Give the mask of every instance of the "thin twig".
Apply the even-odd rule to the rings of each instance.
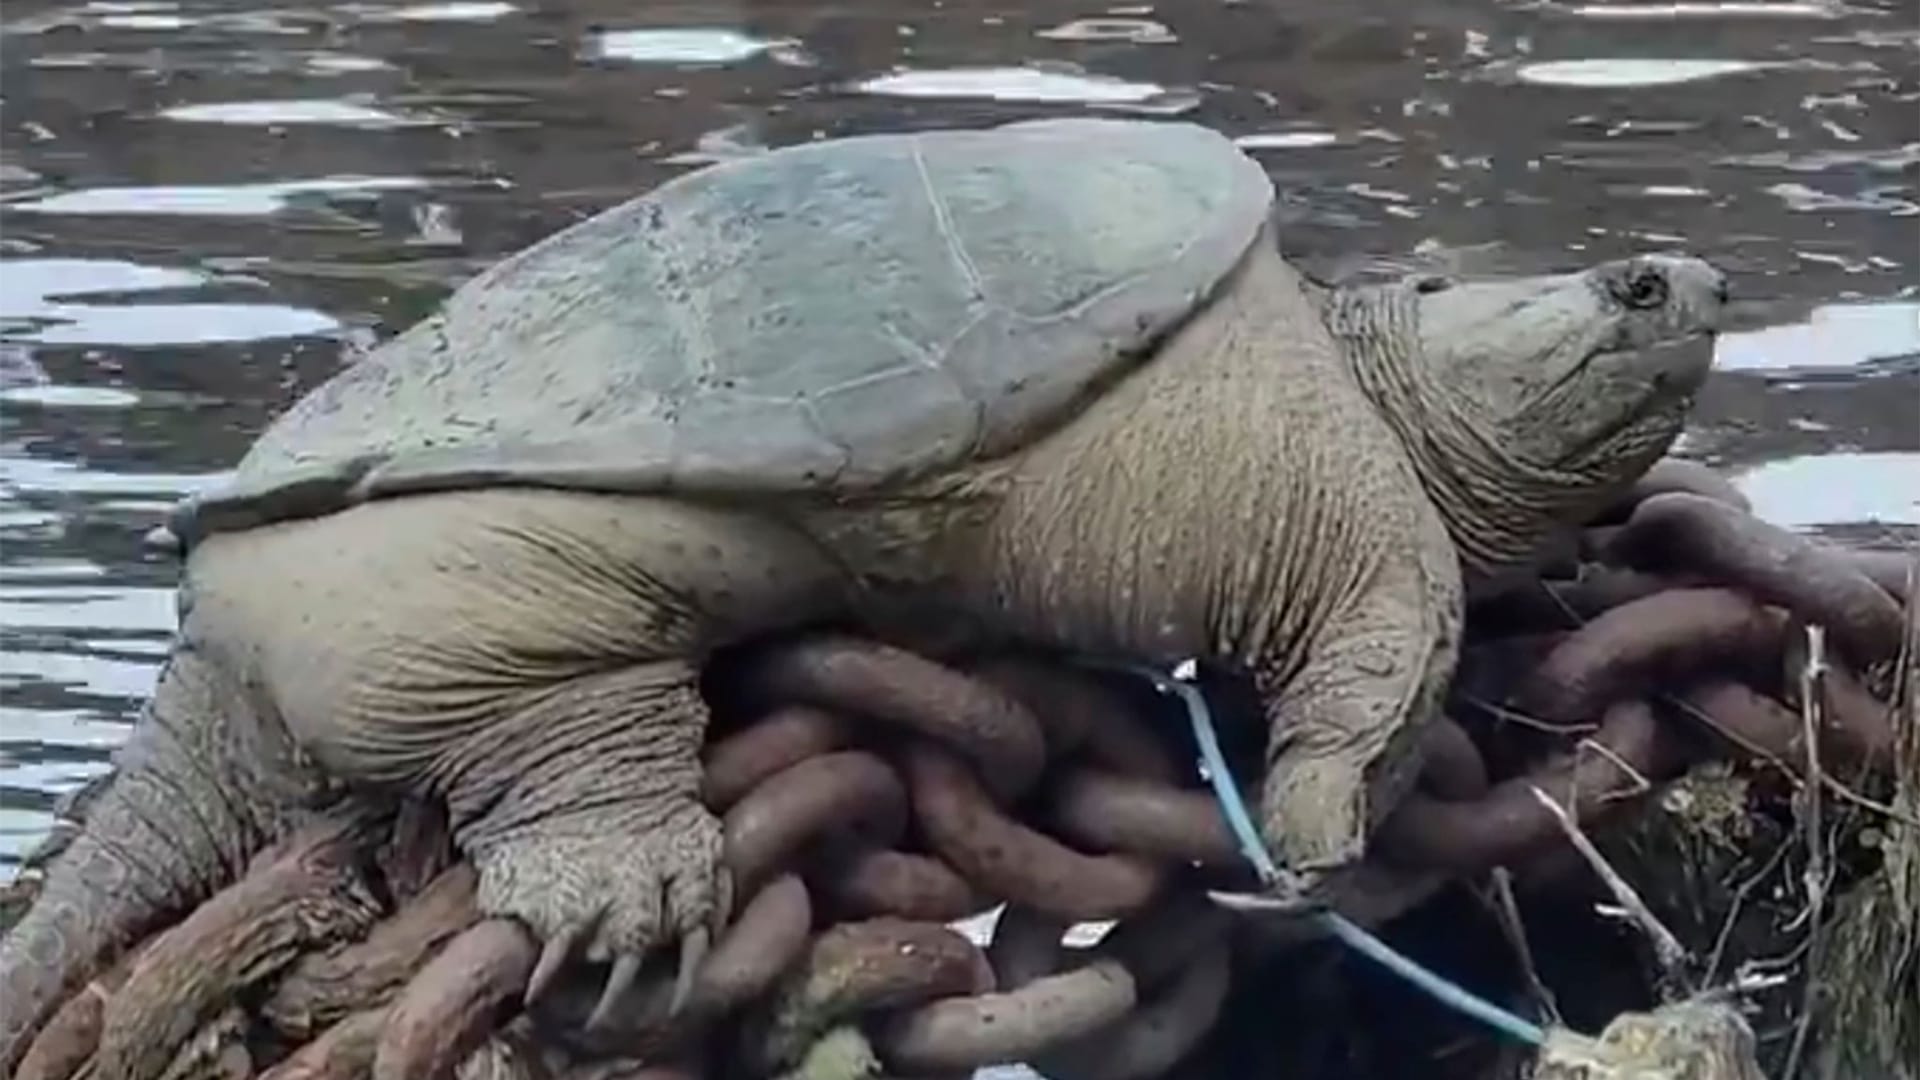
[[[1590,723],[1559,723],[1538,718],[1478,695],[1462,694],[1462,701],[1484,710],[1499,719],[1524,727],[1549,733],[1566,735],[1577,734],[1590,734],[1599,730],[1598,725]]]
[[[1658,919],[1628,882],[1610,865],[1565,809],[1537,786],[1529,784],[1529,791],[1554,817],[1574,847],[1596,872],[1628,914],[1649,938],[1671,989],[1684,991],[1670,996],[1676,998],[1685,996],[1686,971],[1690,956],[1684,946]]]
[[[1826,674],[1827,668],[1824,650],[1824,627],[1810,624],[1804,627],[1807,650],[1799,677],[1803,748],[1806,777],[1825,776],[1819,750],[1819,734],[1824,726]],[[1823,833],[1822,806],[1817,785],[1801,789],[1799,801],[1803,802],[1801,819],[1808,843],[1807,863],[1801,874],[1809,902],[1802,915],[1786,928],[1791,929],[1800,922],[1816,917],[1824,905],[1825,853],[1819,842]]]
[[[1776,768],[1789,786],[1797,794],[1805,786],[1805,779],[1784,758],[1721,723],[1718,719],[1692,703],[1674,695],[1662,694],[1656,697],[1663,703],[1672,705],[1755,757],[1763,759]],[[1902,811],[1889,803],[1878,801],[1860,793],[1829,773],[1823,772],[1818,778],[1821,785],[1841,800],[1884,817],[1890,821],[1909,828],[1920,829],[1920,817]]]
[[[1808,855],[1802,878],[1807,894],[1807,906],[1801,918],[1808,926],[1808,955],[1803,971],[1802,1005],[1783,1072],[1784,1080],[1795,1078],[1811,1029],[1819,980],[1817,976],[1824,945],[1824,914],[1828,880],[1828,856],[1822,821],[1820,784],[1804,787],[1802,822],[1805,830]],[[1819,733],[1824,728],[1827,667],[1823,626],[1810,624],[1805,627],[1806,655],[1800,674],[1801,717],[1807,777],[1824,776],[1819,753]]]
[[[1523,920],[1512,888],[1510,872],[1504,867],[1495,867],[1491,871],[1484,899],[1492,910],[1500,927],[1513,950],[1529,990],[1553,1027],[1564,1025],[1555,998],[1540,976],[1532,955]]]
[[[1789,841],[1783,839],[1773,850],[1761,867],[1738,886],[1732,897],[1727,913],[1716,939],[1703,981],[1710,986],[1716,979],[1737,921],[1753,891],[1773,875],[1784,859],[1791,846]]]
[[[1653,791],[1655,786],[1649,778],[1623,756],[1596,738],[1588,737],[1580,740],[1576,747],[1576,754],[1589,750],[1604,758],[1622,772],[1631,785],[1628,789],[1604,792],[1598,797],[1604,801],[1612,801],[1635,798]]]

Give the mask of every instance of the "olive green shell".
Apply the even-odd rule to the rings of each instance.
[[[979,129],[862,136],[804,144],[686,174],[501,261],[453,293],[440,312],[403,332],[304,397],[264,432],[227,485],[182,506],[171,524],[183,540],[406,492],[518,484],[618,492],[849,492],[907,480],[1017,448],[1061,422],[1212,297],[1265,225],[1273,191],[1264,171],[1223,136],[1196,124],[1065,118]]]

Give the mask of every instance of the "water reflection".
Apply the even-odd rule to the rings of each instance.
[[[980,99],[1004,102],[1075,103],[1099,106],[1134,106],[1140,111],[1179,112],[1198,104],[1193,98],[1181,96],[1173,103],[1174,95],[1156,83],[1131,81],[1059,68],[1049,70],[1032,67],[984,67],[940,70],[901,71],[864,80],[853,86],[858,92],[887,96],[928,99]]]
[[[269,303],[82,303],[75,298],[180,289],[213,284],[214,278],[197,272],[107,260],[23,259],[6,263],[5,283],[0,285],[0,340],[55,345],[118,345],[132,347],[246,341],[331,333],[341,327],[337,320],[322,312]]]
[[[1520,65],[1513,74],[1518,81],[1532,84],[1587,88],[1656,87],[1765,70],[1770,65],[1741,60],[1596,58],[1576,60],[1549,61]]]
[[[1036,36],[1046,39],[1064,41],[1122,41],[1134,44],[1170,43],[1179,40],[1170,28],[1163,24],[1152,20],[1133,18],[1108,17],[1078,19],[1039,31]]]
[[[603,31],[591,37],[584,55],[591,59],[668,64],[723,64],[739,62],[767,52],[794,63],[803,62],[795,41],[761,39],[731,29],[717,28],[659,28]]]
[[[1607,4],[1547,5],[1579,18],[1621,21],[1696,19],[1719,19],[1728,17],[1787,19],[1838,19],[1850,12],[1844,4],[1834,3],[1771,2],[1767,0],[1728,0],[1724,2],[1678,3],[1611,3]]]
[[[1723,335],[1716,344],[1716,367],[1726,371],[1760,370],[1782,372],[1830,368],[1858,369],[1859,375],[1910,373],[1920,369],[1920,302],[1825,304],[1814,308],[1804,320]]]
[[[1847,453],[1843,452],[1785,458],[1759,465],[1736,475],[1734,480],[1755,506],[1756,512],[1780,524],[1802,529],[1869,524],[1882,525],[1920,526],[1920,453]]]
[[[350,101],[332,99],[286,100],[219,102],[178,106],[165,109],[158,114],[160,118],[179,122],[274,126],[297,125],[330,125],[379,128],[434,123],[430,117],[410,116]]]
[[[78,189],[40,197],[5,202],[6,211],[15,214],[67,214],[180,215],[227,217],[267,216],[281,212],[303,198],[417,189],[431,185],[421,177],[332,177],[247,184],[152,187],[128,186]]]
[[[707,0],[660,6],[610,0],[250,3],[246,0],[13,0],[0,18],[0,88],[7,101],[0,221],[0,869],[43,829],[53,796],[99,770],[150,682],[171,630],[174,566],[139,543],[168,502],[218,478],[270,416],[371,341],[409,324],[487,262],[689,168],[823,136],[1078,113],[1177,115],[1230,133],[1273,174],[1288,249],[1319,265],[1417,257],[1493,273],[1559,268],[1652,247],[1685,246],[1727,266],[1742,308],[1686,446],[1734,469],[1765,514],[1800,528],[1870,524],[1878,542],[1914,535],[1920,427],[1920,130],[1920,2],[1470,0],[1107,4],[1052,0],[1016,5]]]
[[[450,2],[387,7],[360,4],[343,6],[335,10],[370,23],[397,22],[488,22],[510,15],[518,10],[515,5],[495,0],[454,0]]]

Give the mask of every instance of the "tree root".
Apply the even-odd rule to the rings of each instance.
[[[821,638],[793,643],[768,654],[753,665],[750,679],[776,701],[796,701],[896,724],[929,737],[962,754],[975,765],[997,799],[1005,802],[1027,791],[1040,774],[1046,747],[1038,723],[1022,704],[984,682],[904,650],[853,639]]]
[[[703,800],[709,809],[723,814],[749,792],[776,773],[816,756],[847,746],[851,738],[850,725],[832,713],[802,705],[781,708],[710,747],[703,757]]]
[[[805,951],[812,929],[812,910],[807,888],[798,878],[787,874],[769,883],[745,906],[701,968],[689,1000],[690,1009],[721,1015],[762,996]]]
[[[387,1025],[389,1010],[385,1007],[376,1007],[351,1014],[334,1023],[313,1040],[263,1074],[260,1080],[359,1080],[371,1070],[378,1044]]]
[[[262,866],[196,908],[183,922],[159,935],[134,963],[124,984],[105,1002],[100,1041],[91,1061],[78,1076],[138,1080],[159,1076],[200,1027],[221,1013],[236,992],[257,985],[295,960],[303,950],[325,946],[366,931],[379,911],[360,863],[373,821],[352,818],[324,821],[297,834],[277,853],[256,862]]]
[[[1779,657],[1784,646],[1785,617],[1729,589],[1672,589],[1610,609],[1564,639],[1533,671],[1519,697],[1520,708],[1547,722],[1568,725],[1592,723],[1614,702],[1641,698],[1663,687],[1713,674],[1739,674],[1764,658]]]
[[[945,998],[885,1023],[876,1043],[884,1060],[907,1072],[940,1072],[1030,1061],[1068,1039],[1123,1019],[1137,1004],[1135,980],[1117,960],[1103,959],[1068,972],[1035,979],[1017,990]]]
[[[1056,973],[1060,962],[1063,936],[1072,924],[1069,920],[1050,915],[1016,904],[1008,904],[999,914],[988,949],[988,959],[995,974],[996,984],[1003,991],[1016,991],[1036,980]]]
[[[364,940],[326,953],[309,954],[296,964],[261,1005],[258,1012],[283,1035],[295,1039],[310,1038],[350,1013],[371,1003],[384,1003],[448,942],[481,918],[476,902],[477,877],[470,865],[460,864],[446,870],[392,917],[377,923]]]
[[[1040,723],[1050,763],[1079,757],[1111,773],[1176,784],[1191,771],[1178,766],[1155,735],[1139,721],[1138,712],[1117,692],[1089,673],[1020,657],[992,657],[972,669],[978,678],[1000,688],[1024,704]]]
[[[1613,804],[1648,792],[1648,781],[1666,779],[1677,773],[1678,757],[1649,706],[1633,701],[1612,707],[1588,747],[1495,786],[1484,798],[1470,802],[1446,802],[1416,795],[1408,800],[1383,823],[1378,840],[1380,855],[1390,863],[1407,868],[1470,875],[1498,866],[1511,866],[1558,844],[1561,833],[1552,815],[1530,794],[1535,786],[1560,799],[1573,799],[1568,811],[1578,819],[1592,818]]]
[[[1144,906],[1164,883],[1165,867],[1146,860],[1124,855],[1090,856],[1076,852],[1000,813],[967,766],[930,742],[908,748],[907,765],[914,808],[931,847],[964,876],[997,895],[1045,912],[1077,920],[1116,918]]]
[[[960,667],[843,636],[754,645],[715,662],[715,682],[741,691],[704,752],[703,800],[725,821],[725,861],[745,902],[696,973],[685,1009],[670,1012],[671,964],[650,962],[600,1031],[579,1030],[606,974],[587,966],[522,1013],[519,1000],[536,948],[517,923],[483,918],[437,809],[423,802],[381,819],[327,821],[287,839],[234,884],[147,941],[67,1001],[40,1032],[18,1071],[22,1080],[119,1077],[352,1078],[743,1080],[878,1073],[933,1079],[995,1064],[1032,1063],[1062,1080],[1165,1077],[1202,1054],[1240,974],[1243,940],[1296,949],[1319,933],[1300,920],[1269,925],[1208,900],[1205,887],[1248,879],[1241,850],[1196,772],[1181,710],[1122,681],[1026,654],[984,655]],[[1375,925],[1499,866],[1523,880],[1566,854],[1566,836],[1531,791],[1542,789],[1586,828],[1628,818],[1700,759],[1722,759],[1805,788],[1810,730],[1824,771],[1871,785],[1899,750],[1871,660],[1887,653],[1888,598],[1896,614],[1909,585],[1890,562],[1797,538],[1747,517],[1736,491],[1693,465],[1660,467],[1569,545],[1551,575],[1475,599],[1446,718],[1428,728],[1420,783],[1378,829],[1347,915]],[[1794,702],[1798,622],[1826,620],[1846,648],[1827,680],[1823,726],[1809,729]],[[946,926],[1004,904],[985,950]],[[1259,782],[1258,747],[1230,747],[1242,784]],[[1215,706],[1230,744],[1255,722],[1223,702]],[[1075,924],[1117,919],[1096,946],[1074,946]]]
[[[1183,969],[1168,983],[1123,1019],[1075,1038],[1038,1055],[1037,1064],[1046,1075],[1064,1080],[1146,1080],[1166,1072],[1187,1055],[1217,1020],[1230,983],[1229,954],[1224,940],[1216,938],[1190,957]]]
[[[822,894],[822,903],[837,921],[887,915],[924,921],[952,922],[994,906],[992,900],[979,892],[945,862],[933,857],[905,851],[863,849],[822,852],[809,876],[810,883]]]
[[[830,829],[856,830],[867,842],[886,847],[901,837],[906,823],[906,794],[894,770],[877,756],[861,751],[843,751],[812,757],[775,774],[729,810],[724,819],[725,863],[738,889],[749,894],[777,870],[798,858],[804,846]]]
[[[1771,524],[1717,500],[1687,493],[1668,493],[1642,501],[1606,553],[1609,558],[1642,570],[1686,572],[1722,587],[1738,589],[1761,603],[1778,606],[1798,617],[1827,627],[1841,648],[1856,664],[1870,665],[1890,660],[1899,650],[1904,621],[1899,603],[1832,548]]]
[[[945,997],[990,990],[993,976],[984,956],[966,938],[943,925],[887,918],[838,925],[821,934],[795,969],[784,979],[768,1005],[761,1044],[752,1058],[765,1070],[777,1072],[798,1062],[815,1039],[840,1022],[869,1011],[884,1011]]]
[[[55,1012],[22,1059],[15,1073],[15,1080],[68,1080],[92,1057],[98,1045],[105,1018],[106,1003],[125,982],[133,964],[154,939],[149,940],[70,998]]]
[[[447,1075],[485,1041],[508,1008],[516,1002],[538,956],[538,946],[525,929],[511,920],[489,919],[470,926],[413,976],[392,1006],[374,1051],[372,1080],[434,1080]]]

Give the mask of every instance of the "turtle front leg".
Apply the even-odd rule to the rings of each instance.
[[[1450,591],[1434,588],[1432,579],[1413,566],[1388,565],[1324,622],[1309,644],[1302,665],[1283,680],[1256,667],[1255,676],[1270,722],[1261,810],[1262,831],[1277,860],[1303,895],[1320,892],[1361,861],[1368,836],[1412,786],[1420,768],[1419,744],[1426,723],[1438,715],[1457,650],[1458,617],[1449,603]]]
[[[631,985],[648,951],[678,941],[684,978],[723,924],[731,905],[731,885],[721,867],[721,826],[699,801],[699,758],[708,718],[689,664],[665,661],[586,675],[544,690],[500,723],[452,753],[443,784],[459,846],[473,858],[479,873],[479,903],[488,915],[517,917],[545,944],[526,991],[527,1001],[536,999],[570,958],[613,965],[591,1026]]]

